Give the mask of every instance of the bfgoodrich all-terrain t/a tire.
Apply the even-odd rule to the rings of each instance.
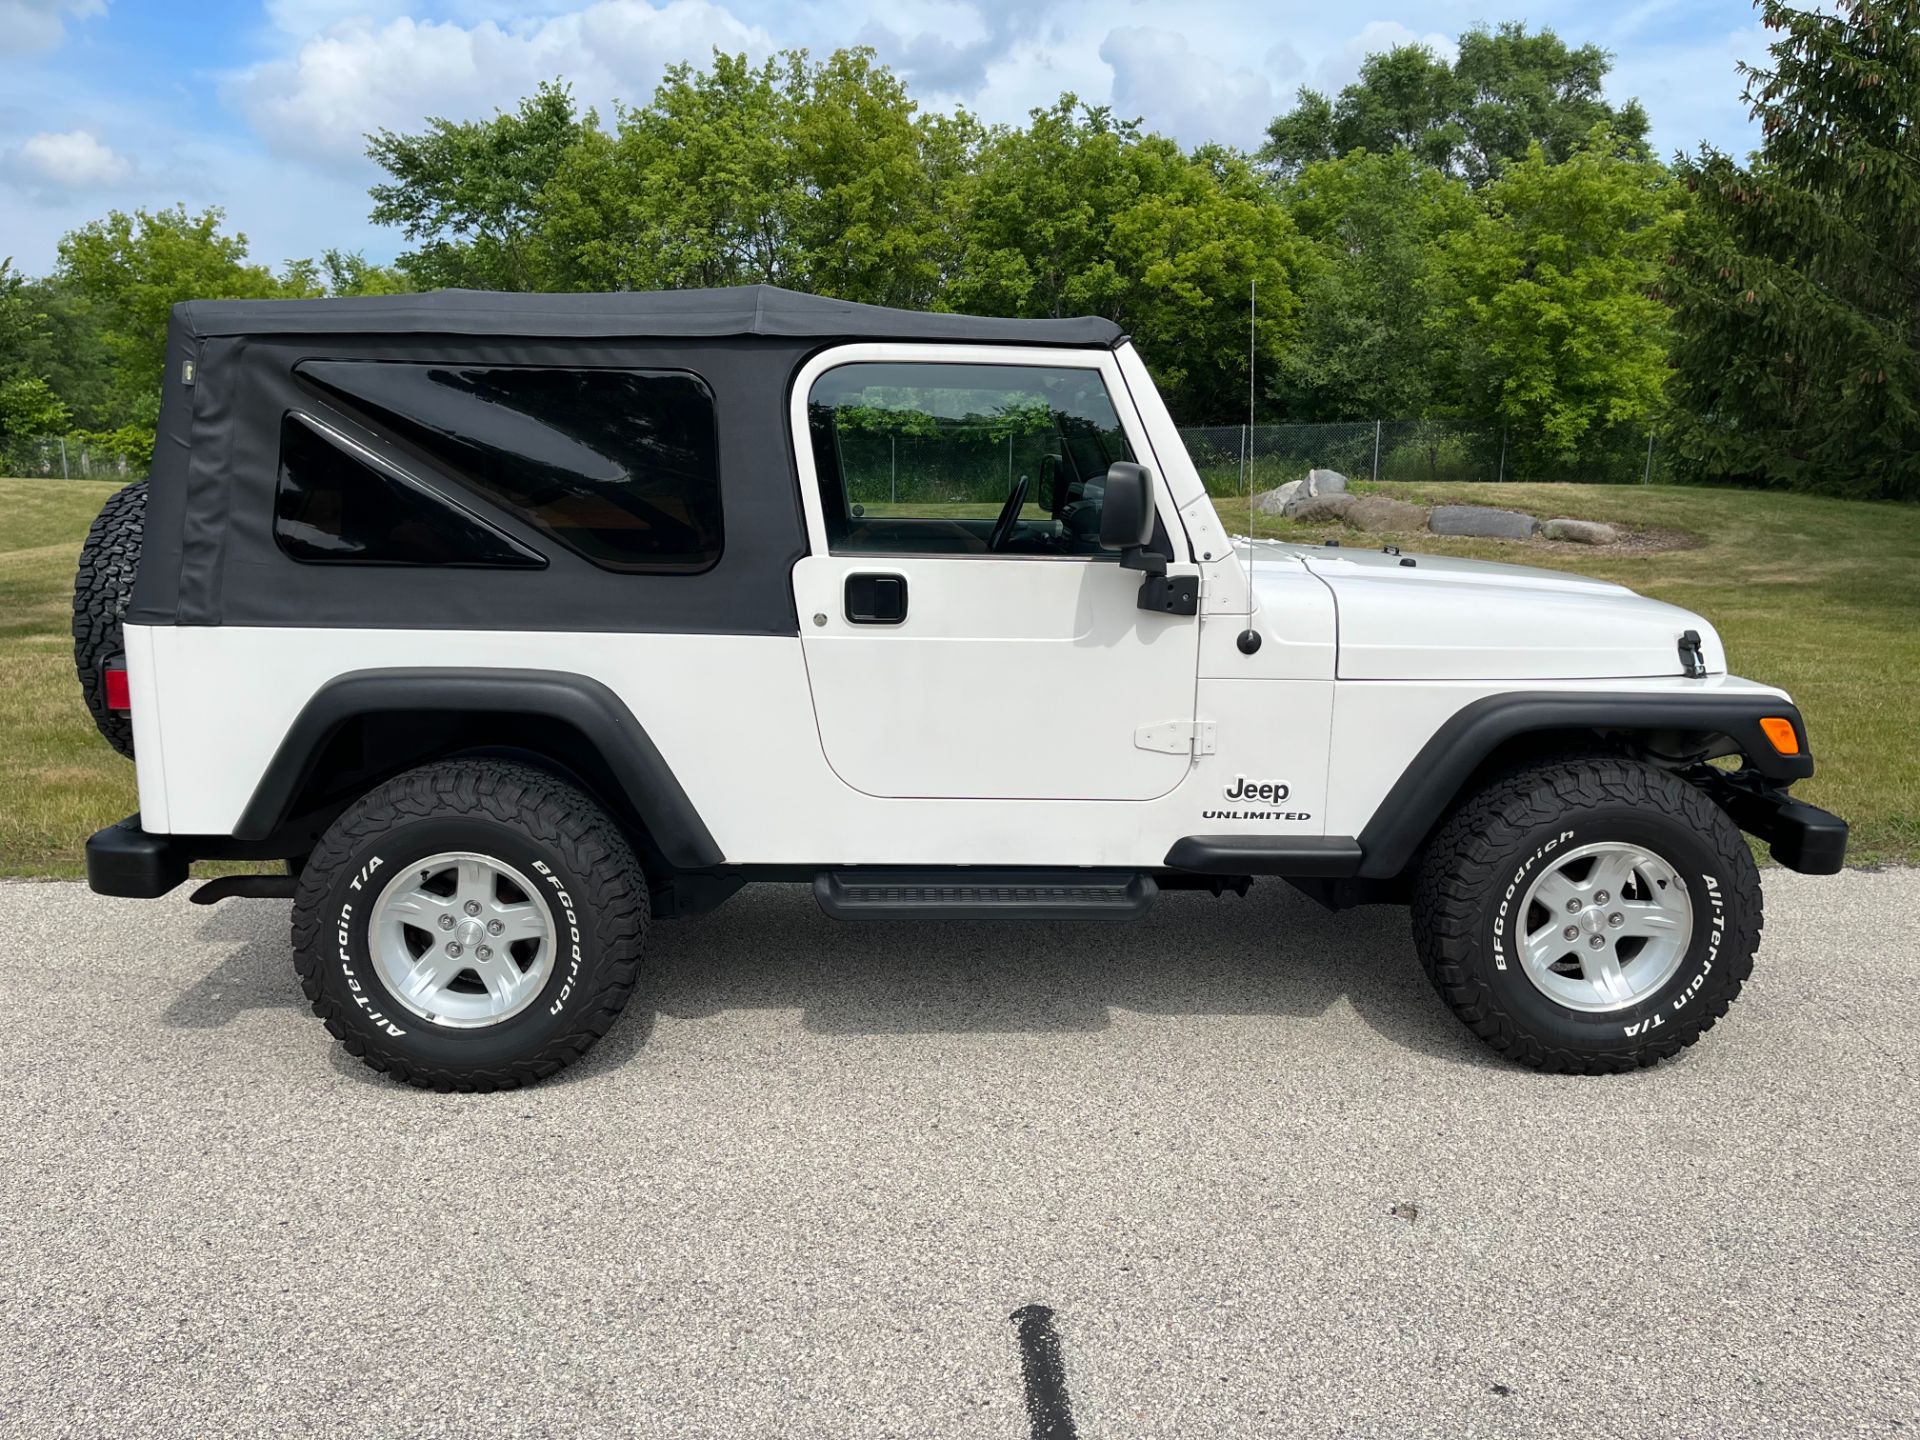
[[[1741,832],[1705,794],[1664,770],[1625,758],[1591,757],[1543,764],[1495,782],[1456,811],[1429,845],[1419,873],[1413,908],[1414,938],[1424,965],[1441,997],[1476,1035],[1514,1061],[1549,1071],[1598,1075],[1650,1065],[1692,1044],[1723,1015],[1749,975],[1763,922],[1758,874]]]
[[[301,871],[293,909],[295,963],[304,991],[331,1033],[368,1066],[415,1085],[441,1090],[488,1091],[513,1088],[554,1074],[588,1050],[608,1029],[631,995],[650,911],[646,880],[623,834],[602,809],[574,787],[535,767],[492,759],[461,759],[426,766],[396,777],[363,798],[334,822]]]

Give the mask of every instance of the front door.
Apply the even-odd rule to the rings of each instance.
[[[844,348],[810,362],[796,385],[793,421],[813,552],[793,572],[805,660],[822,744],[831,767],[851,788],[880,797],[1143,800],[1166,794],[1187,776],[1189,757],[1163,747],[1194,714],[1199,621],[1137,608],[1142,576],[1097,544],[1106,470],[1117,459],[1153,464],[1111,356],[1101,352],[869,344]],[[1157,477],[1160,546],[1174,556],[1172,574],[1194,574],[1176,516]]]

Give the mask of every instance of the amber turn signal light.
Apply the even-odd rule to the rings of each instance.
[[[1783,756],[1795,756],[1801,752],[1797,733],[1791,721],[1783,717],[1763,717],[1759,722],[1761,729],[1775,750]]]

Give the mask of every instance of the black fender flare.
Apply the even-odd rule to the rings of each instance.
[[[1813,763],[1802,716],[1793,704],[1779,697],[1752,693],[1516,692],[1485,697],[1467,704],[1440,726],[1388,792],[1358,837],[1363,859],[1358,874],[1374,879],[1398,876],[1457,797],[1475,770],[1503,743],[1531,732],[1589,730],[1599,733],[1648,733],[1727,736],[1746,758],[1748,765],[1772,782],[1786,784],[1813,774]],[[1800,753],[1782,756],[1768,741],[1758,722],[1765,716],[1790,720]]]
[[[668,864],[680,869],[700,869],[724,864],[724,856],[658,748],[624,702],[602,681],[576,673],[527,669],[409,667],[353,671],[330,680],[309,699],[283,737],[233,830],[237,838],[264,840],[285,819],[329,738],[348,720],[373,714],[403,712],[501,712],[536,716],[570,725],[596,747]]]

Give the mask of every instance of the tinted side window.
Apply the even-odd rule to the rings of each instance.
[[[533,568],[545,566],[544,558],[319,422],[294,412],[283,417],[274,532],[280,550],[302,562],[392,565],[443,565]]]
[[[808,399],[811,439],[831,548],[836,553],[923,553],[1028,555],[1118,559],[1097,545],[1107,466],[1134,458],[1100,373],[1080,367],[907,363],[854,363],[829,370],[816,381]]]
[[[300,375],[429,457],[503,508],[603,568],[621,571],[700,571],[717,563],[723,542],[713,396],[699,378],[686,372],[354,361],[308,361],[296,368]]]

